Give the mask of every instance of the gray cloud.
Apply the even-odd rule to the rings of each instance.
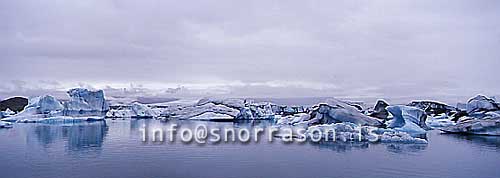
[[[199,95],[220,94],[244,96],[349,96],[372,95],[378,96],[469,95],[476,93],[498,94],[500,84],[494,75],[500,64],[500,3],[496,1],[353,1],[288,1],[284,2],[266,1],[239,2],[233,1],[192,1],[188,2],[170,1],[109,1],[97,0],[70,2],[61,0],[47,1],[18,0],[0,2],[0,61],[4,93],[22,95],[8,87],[11,80],[24,81],[29,85],[38,85],[40,80],[57,81],[58,85],[46,90],[61,90],[80,82],[99,87],[123,88],[118,86],[131,84],[143,84],[150,94],[183,86]],[[159,83],[164,87],[148,88]],[[26,88],[41,89],[36,86],[30,86]]]

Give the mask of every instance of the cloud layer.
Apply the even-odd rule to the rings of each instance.
[[[468,95],[476,93],[498,94],[500,84],[496,76],[500,60],[500,1],[379,1],[263,1],[240,2],[226,0],[218,1],[191,1],[187,2],[146,0],[142,1],[117,1],[95,0],[72,2],[61,0],[44,1],[26,0],[0,1],[0,77],[4,95],[23,95],[22,90],[16,90],[20,83],[25,83],[24,87],[42,90],[59,90],[82,83],[100,87],[118,88],[122,85],[144,85],[146,89],[157,91],[170,91],[179,87],[199,91],[201,95],[222,94],[240,96],[309,96],[392,95],[397,96],[420,95]],[[53,85],[39,84],[51,80]]]

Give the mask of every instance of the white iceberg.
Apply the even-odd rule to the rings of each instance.
[[[64,115],[67,116],[104,116],[109,109],[109,106],[104,97],[104,92],[101,90],[95,91],[91,91],[87,89],[80,88],[70,89],[67,93],[70,97],[70,100],[64,103]]]
[[[13,111],[9,109],[11,108],[8,108],[4,111],[0,111],[0,118],[13,116],[13,115],[17,114]]]
[[[135,102],[131,105],[131,109],[133,112],[135,117],[142,118],[152,118],[157,116],[157,113],[155,112],[150,108],[146,105],[136,102]]]
[[[342,122],[348,122],[360,125],[379,126],[383,124],[375,118],[362,114],[357,108],[349,105],[339,100],[332,99],[327,101],[327,103],[322,103],[318,105],[313,107],[311,114],[311,122],[316,122],[320,124],[326,124]]]
[[[233,118],[237,116],[239,114],[239,110],[229,107],[225,105],[219,105],[211,102],[201,105],[197,105],[181,108],[174,108],[167,110],[163,113],[161,114],[167,116],[168,118],[179,119],[189,119],[194,117],[199,116],[205,113],[210,113],[221,114],[233,117]]]
[[[232,98],[225,99],[215,98],[202,98],[204,99],[200,99],[196,105],[199,106],[206,105],[204,104],[212,103],[216,105],[224,105],[238,110],[244,107],[245,107],[245,100]]]
[[[489,111],[500,110],[498,103],[496,103],[494,99],[486,97],[487,96],[482,95],[478,95],[474,97],[470,99],[469,99],[466,105],[466,110],[468,114],[471,114],[475,112],[482,111]]]
[[[14,122],[18,120],[24,119],[43,118],[51,117],[56,116],[61,116],[63,111],[64,107],[55,97],[48,95],[43,95],[45,96],[41,96],[29,98],[28,105],[26,106],[25,107],[23,111],[13,116],[6,118],[2,119],[2,121]]]
[[[12,127],[12,123],[8,122],[0,121],[0,128],[11,128]]]
[[[326,136],[329,140],[336,141],[340,141],[344,142],[349,141],[373,142],[392,143],[417,144],[426,144],[428,143],[425,139],[413,137],[409,134],[405,132],[401,132],[393,129],[388,129],[378,128],[370,126],[360,126],[355,124],[349,123],[336,123],[332,124],[325,124],[312,126],[308,128],[305,132],[307,136],[311,137],[320,138],[324,139]]]
[[[207,112],[200,115],[195,116],[190,118],[190,120],[219,120],[217,121],[224,120],[233,120],[234,118],[233,116],[226,114],[217,113],[211,112]]]
[[[429,117],[426,121],[426,123],[429,127],[434,128],[438,128],[445,127],[453,125],[456,123],[449,119],[449,117],[445,114],[441,114],[439,115],[434,117],[430,116]]]
[[[102,117],[97,116],[104,116],[109,108],[104,98],[103,90],[95,91],[90,91],[86,89],[76,88],[68,91],[69,96],[71,97],[69,101],[62,103],[52,96],[48,95],[29,98],[28,104],[23,111],[11,117],[1,120],[3,121],[16,122],[14,121],[23,122],[40,122],[49,119],[58,119],[64,116],[69,116],[63,118],[66,120],[72,117],[84,117],[84,120],[101,120]],[[81,120],[81,118],[76,118]]]
[[[500,136],[500,117],[488,117],[480,119],[468,117],[463,117],[465,118],[461,120],[455,125],[450,126],[442,128],[440,130],[447,133],[455,133],[468,134],[485,135],[489,135]]]
[[[424,139],[420,138],[416,138],[405,132],[400,132],[397,131],[393,132],[384,132],[380,137],[380,142],[385,143],[395,143],[414,144],[428,144],[428,141]]]
[[[79,123],[89,121],[100,121],[104,120],[104,117],[100,116],[83,117],[63,116],[54,116],[52,117],[33,117],[25,118],[17,120],[17,123],[35,123],[54,124],[62,124],[75,123]]]
[[[307,125],[309,124],[304,122],[306,122],[310,120],[310,115],[306,113],[298,113],[300,114],[296,114],[282,117],[277,118],[276,123],[276,124],[281,125],[294,125],[304,123]]]

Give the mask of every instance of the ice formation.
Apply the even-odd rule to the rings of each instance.
[[[450,126],[442,128],[439,130],[449,133],[461,133],[470,134],[487,135],[491,135],[500,136],[500,117],[488,117],[480,119],[465,117],[468,119],[464,119],[455,125]]]
[[[190,120],[230,120],[234,119],[234,116],[233,116],[226,114],[217,113],[211,112],[207,112],[190,118]]]
[[[389,115],[388,111],[385,109],[390,105],[384,100],[378,99],[373,109],[373,111],[370,111],[369,116],[377,118],[384,120],[387,120]]]
[[[392,114],[393,118],[389,123],[388,128],[393,128],[393,129],[405,132],[417,134],[426,133],[425,129],[429,129],[425,122],[427,117],[426,113],[422,110],[414,107],[395,105],[397,106],[390,106],[386,109]]]
[[[8,108],[4,111],[1,111],[1,117],[0,118],[5,117],[9,117],[16,114],[14,111],[10,110],[10,108]]]
[[[196,105],[199,106],[205,105],[209,103],[212,103],[216,105],[222,105],[239,110],[245,106],[245,100],[239,99],[229,98],[229,99],[211,98],[202,98],[204,99],[200,99]]]
[[[279,117],[276,122],[276,124],[281,125],[296,125],[304,123],[304,124],[309,125],[310,115],[306,113],[298,113],[300,114],[296,114],[287,116]]]
[[[428,118],[426,121],[426,123],[429,127],[434,128],[438,128],[450,126],[456,124],[451,120],[449,119],[447,115],[443,113],[443,114],[438,115],[433,117],[432,116],[428,116]]]
[[[44,96],[33,97],[29,99],[28,104],[24,109],[23,111],[11,117],[6,118],[1,120],[4,121],[14,122],[21,119],[47,118],[48,117],[58,116],[62,115],[62,110],[63,112],[64,107],[57,99],[52,96],[48,95],[44,95]]]
[[[213,119],[215,120],[219,118],[228,119],[226,118],[232,117],[232,119],[244,120],[267,119],[273,119],[275,115],[274,109],[272,103],[254,103],[241,99],[225,99],[203,98],[193,105],[189,105],[169,106],[161,112],[160,116],[169,119],[206,119],[210,116],[214,116]]]
[[[466,109],[467,113],[471,114],[472,113],[482,111],[487,111],[500,110],[498,102],[497,104],[494,99],[486,97],[487,96],[482,95],[478,95],[474,97],[470,99],[469,99],[466,105]]]
[[[410,106],[418,108],[425,111],[427,115],[437,115],[442,114],[444,113],[449,114],[452,112],[456,112],[458,109],[447,104],[441,102],[428,100],[415,100],[408,104],[407,106]]]
[[[145,118],[149,118],[156,117],[157,115],[153,110],[146,105],[136,102],[134,102],[131,107],[131,109],[136,117]]]
[[[311,122],[317,122],[321,124],[326,124],[342,122],[348,122],[360,125],[381,126],[382,124],[381,122],[374,118],[363,114],[355,107],[349,105],[338,100],[333,99],[326,102],[328,103],[322,103],[318,105],[313,107],[311,114]]]
[[[8,122],[0,121],[0,128],[11,128],[12,127],[12,123]]]
[[[35,123],[54,124],[60,124],[75,123],[79,123],[87,121],[99,121],[104,120],[104,117],[98,116],[83,117],[63,116],[55,116],[51,117],[41,117],[43,118],[37,117],[33,117],[21,119],[17,120],[18,123]]]
[[[307,129],[306,134],[311,137],[320,138],[324,139],[326,136],[329,140],[336,141],[340,141],[344,142],[349,141],[375,142],[390,143],[421,144],[427,144],[428,142],[424,139],[412,137],[410,134],[391,129],[386,129],[378,128],[370,126],[360,126],[355,124],[349,123],[335,123],[333,124],[325,124],[312,126]],[[318,132],[319,129],[322,132]]]
[[[67,93],[70,97],[70,100],[64,103],[64,116],[104,116],[109,109],[109,106],[104,97],[104,92],[101,90],[95,91],[91,91],[87,89],[80,88],[70,89]]]
[[[197,116],[201,115],[205,113],[213,113],[227,115],[233,117],[233,118],[237,116],[239,112],[237,109],[232,108],[225,105],[220,105],[209,102],[201,105],[196,105],[183,108],[179,109],[172,109],[168,110],[164,113],[161,114],[170,117],[168,118],[179,119],[190,119]]]
[[[41,122],[44,120],[60,120],[64,115],[63,121],[71,118],[82,117],[77,119],[86,120],[102,120],[102,117],[92,117],[95,116],[103,116],[104,114],[109,108],[104,98],[103,90],[95,91],[96,92],[85,89],[78,88],[69,90],[68,93],[71,98],[68,102],[62,103],[52,96],[48,95],[41,96],[30,98],[23,111],[11,117],[1,120],[12,122],[18,121],[19,122]]]
[[[465,111],[460,111],[453,115],[451,120],[457,123],[449,124],[439,129],[442,131],[448,133],[476,134],[481,135],[500,135],[500,109],[499,104],[493,98],[489,98],[483,95],[478,95],[468,100],[469,101],[464,105],[458,108],[465,108]]]

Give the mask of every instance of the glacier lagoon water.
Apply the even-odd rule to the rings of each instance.
[[[324,143],[316,144],[287,144],[278,140],[271,143],[264,141],[246,144],[238,143],[225,143],[200,145],[196,144],[168,143],[159,144],[142,142],[141,128],[145,125],[149,128],[166,128],[169,123],[161,122],[157,120],[109,120],[105,122],[98,122],[67,124],[16,124],[10,129],[0,129],[0,149],[2,153],[0,157],[0,177],[13,178],[26,178],[30,177],[45,178],[71,177],[78,178],[127,178],[150,177],[214,178],[229,177],[240,178],[271,177],[303,178],[308,177],[373,177],[396,178],[413,177],[417,178],[433,177],[440,178],[444,177],[467,178],[471,177],[496,178],[500,177],[500,137],[470,136],[442,134],[435,131],[428,133],[429,145],[401,144]],[[183,121],[177,124],[203,124],[227,127],[235,127],[270,126],[270,122],[247,122],[243,123],[223,122]]]

